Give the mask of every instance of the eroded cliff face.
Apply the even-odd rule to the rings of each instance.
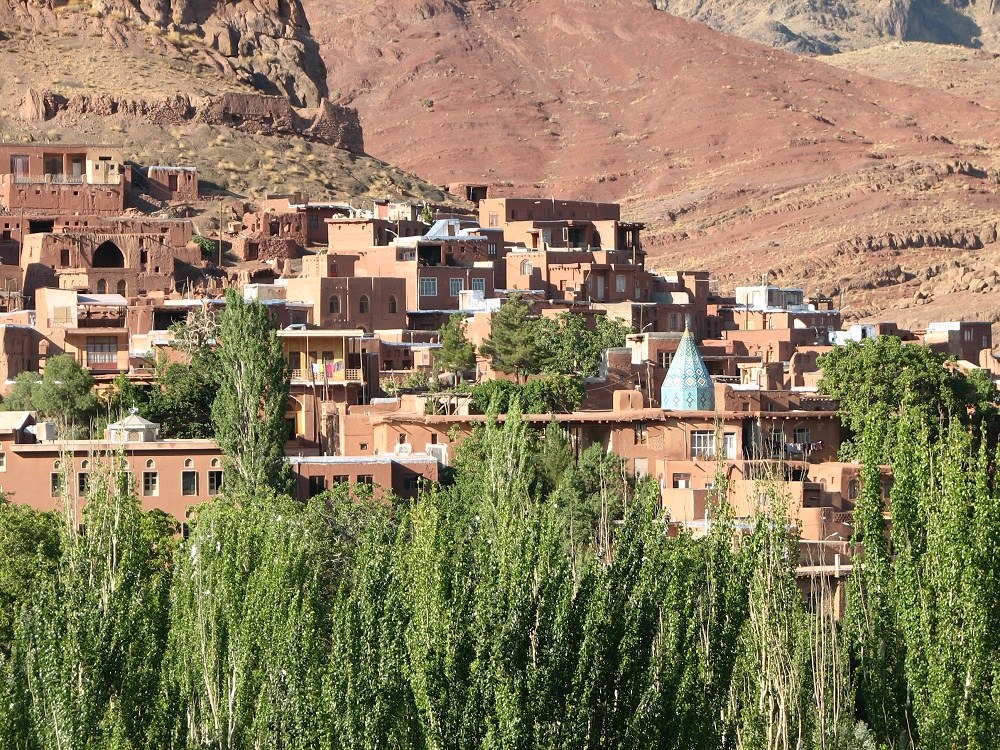
[[[771,3],[759,3],[742,0],[652,0],[655,7],[676,15],[705,23],[713,28],[794,52],[812,54],[829,54],[866,48],[892,40],[924,42],[1000,50],[1000,2],[996,0],[807,0],[781,0]]]
[[[56,120],[71,127],[88,117],[110,118],[123,125],[142,123],[164,126],[198,123],[229,128],[248,134],[271,136],[297,136],[311,142],[327,145],[357,154],[364,154],[363,134],[357,111],[325,100],[315,109],[294,108],[285,97],[233,92],[194,98],[182,94],[150,99],[133,99],[106,94],[71,94],[67,96],[57,92],[28,89],[18,113],[24,122],[46,122]]]
[[[89,33],[111,46],[143,45],[201,60],[223,73],[266,94],[284,95],[296,107],[316,107],[326,95],[326,71],[299,0],[83,0],[0,0],[0,16],[5,26],[27,29],[40,34]]]

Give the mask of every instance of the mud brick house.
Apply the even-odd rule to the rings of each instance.
[[[128,296],[173,291],[176,279],[185,271],[192,272],[201,264],[199,247],[190,242],[192,227],[189,221],[165,221],[123,219],[69,230],[29,235],[23,241],[20,264],[24,271],[24,294],[29,297],[39,287],[60,287],[98,294],[113,293]]]
[[[622,222],[618,204],[550,199],[516,198],[489,198],[479,201],[479,216],[481,227],[502,229],[507,243],[522,245],[530,249],[619,250],[631,255],[633,264],[640,265],[643,252],[639,234],[644,227],[642,223]]]
[[[363,330],[326,330],[294,327],[279,330],[278,335],[291,371],[290,396],[286,414],[290,439],[303,449],[319,449],[329,452],[322,443],[324,404],[363,404],[379,392],[378,340],[370,337],[366,338]]]
[[[369,334],[380,329],[396,329],[405,328],[407,324],[406,308],[407,302],[406,282],[404,278],[366,276],[340,277],[303,276],[298,278],[288,279],[285,285],[286,299],[307,304],[311,310],[310,323],[320,328],[343,329],[362,329]]]
[[[9,213],[54,216],[72,213],[107,215],[119,215],[124,209],[131,178],[130,170],[124,163],[122,151],[111,146],[47,144],[0,144],[0,207]]]
[[[922,337],[922,344],[939,353],[977,364],[980,360],[980,351],[993,348],[991,322],[963,321],[961,322],[930,322]]]
[[[305,247],[327,246],[328,238],[327,222],[337,217],[348,217],[353,209],[349,204],[336,202],[314,202],[301,192],[291,194],[268,194],[260,203],[260,212],[264,214],[286,215],[291,214],[302,214],[305,231]]]
[[[289,461],[295,475],[295,494],[300,499],[305,500],[333,487],[337,483],[377,486],[385,490],[392,490],[398,497],[415,498],[421,481],[436,482],[439,476],[439,462],[436,457],[423,453],[410,453],[401,451],[397,453],[362,458],[338,456],[290,456]]]
[[[24,322],[17,322],[16,316],[0,315],[0,384],[11,381],[21,372],[37,372],[39,368],[39,355],[42,338],[37,328]]]
[[[407,219],[391,220],[387,218],[334,217],[326,221],[328,250],[332,254],[351,252],[372,247],[385,247],[398,238],[418,237],[424,234],[428,226],[419,220]]]
[[[430,230],[418,237],[398,238],[390,245],[357,250],[352,255],[354,276],[401,278],[405,280],[407,311],[413,328],[425,328],[419,321],[422,315],[459,309],[461,292],[470,290],[491,296],[504,285],[502,237],[497,233],[485,231],[478,226],[453,219],[444,219],[436,222]],[[331,246],[335,243],[331,227]],[[338,255],[332,249],[330,255]]]
[[[128,372],[130,364],[127,318],[128,300],[120,294],[83,294],[71,289],[42,288],[36,291],[36,328],[41,338],[38,355],[41,370],[48,358],[61,354],[72,355],[79,364],[96,375]]]
[[[145,180],[144,187],[146,193],[156,200],[167,202],[190,202],[199,200],[198,171],[196,167],[186,166],[148,166],[141,171]]]
[[[158,425],[133,414],[109,425],[102,440],[59,440],[52,425],[38,424],[34,412],[0,412],[0,490],[16,501],[41,510],[61,509],[67,498],[80,517],[95,476],[117,471],[147,510],[162,510],[183,523],[191,507],[222,493],[225,483],[222,453],[214,440],[194,439],[165,440],[160,437]],[[437,481],[439,465],[436,458],[421,454],[369,458],[289,457],[298,497],[304,500],[340,481],[381,485],[401,496],[414,496],[420,480]]]

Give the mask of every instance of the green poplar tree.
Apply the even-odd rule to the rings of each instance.
[[[160,666],[166,643],[169,588],[176,526],[162,513],[142,513],[139,502],[122,481],[120,456],[109,456],[91,460],[106,462],[107,469],[90,471],[90,488],[83,516],[86,532],[79,533],[73,513],[67,516],[58,571],[38,583],[31,601],[18,608],[12,657],[24,706],[20,716],[27,735],[21,747],[99,749],[103,748],[128,749],[147,747],[148,729],[155,722],[160,679]]]
[[[854,665],[853,684],[859,719],[867,724],[879,741],[890,747],[895,746],[905,725],[906,688],[903,674],[904,650],[898,626],[897,591],[884,517],[880,463],[886,437],[880,426],[888,422],[884,406],[875,405],[870,424],[874,426],[863,433],[861,444],[862,468],[860,492],[853,515],[855,551],[852,574],[848,582],[848,599],[844,625],[849,644],[851,661]]]
[[[287,406],[289,387],[289,370],[276,330],[276,325],[265,306],[258,302],[246,302],[233,287],[226,295],[226,307],[220,318],[220,347],[218,353],[219,390],[211,408],[217,442],[226,455],[226,482],[229,491],[252,497],[271,489],[281,491],[288,487],[288,469],[284,459],[284,445],[288,434],[284,416]]]
[[[327,544],[322,523],[311,518],[312,506],[303,507],[290,497],[251,497],[238,504],[227,498],[200,506],[191,533],[178,552],[171,598],[169,639],[164,663],[160,721],[156,726],[158,747],[214,747],[224,750],[269,746],[296,748],[317,747],[329,716],[320,711],[325,663],[325,619],[321,593],[330,591],[329,566],[338,552]]]

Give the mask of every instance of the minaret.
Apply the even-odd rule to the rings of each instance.
[[[686,320],[685,329],[666,375],[661,386],[660,400],[662,409],[674,411],[711,411],[715,409],[714,385],[704,361],[699,352],[689,328],[689,324]]]

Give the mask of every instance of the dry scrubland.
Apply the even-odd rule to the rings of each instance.
[[[118,117],[79,116],[65,111],[49,122],[26,122],[17,115],[26,89],[53,90],[65,94],[106,94],[149,100],[181,93],[196,96],[254,90],[219,72],[199,56],[196,43],[180,40],[177,45],[164,41],[167,35],[148,33],[154,45],[95,46],[101,35],[94,29],[48,37],[0,24],[0,139],[63,142],[105,142],[123,145],[128,157],[142,164],[192,164],[200,168],[202,179],[240,195],[301,190],[318,199],[362,200],[375,197],[402,196],[438,201],[446,199],[443,191],[378,159],[355,155],[298,138],[258,136],[198,123],[164,127]]]

